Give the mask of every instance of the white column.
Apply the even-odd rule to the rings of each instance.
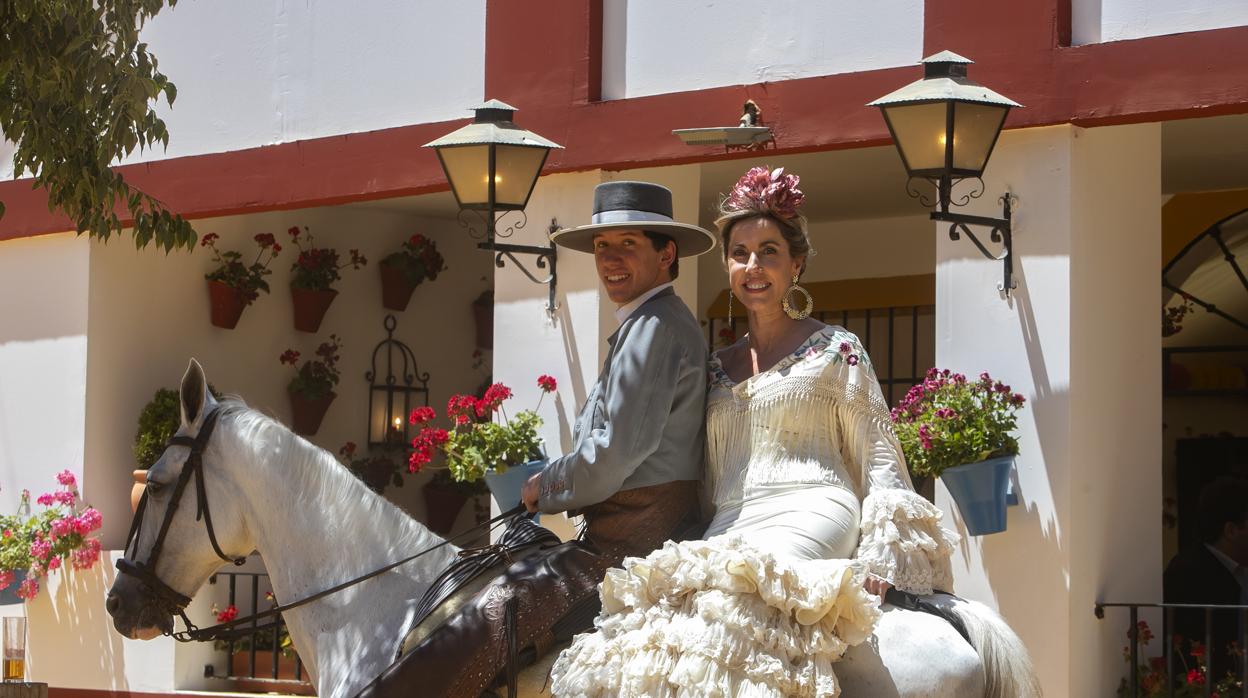
[[[1010,509],[1007,532],[965,539],[954,562],[958,594],[996,606],[1029,646],[1047,695],[1110,695],[1127,669],[1121,658],[1127,624],[1125,613],[1100,622],[1092,615],[1094,601],[1159,601],[1161,597],[1161,426],[1160,337],[1157,315],[1160,262],[1160,129],[1154,124],[1084,130],[1065,125],[1004,133],[987,171],[985,195],[965,208],[966,213],[1000,216],[997,197],[1008,189],[1018,197],[1014,228],[1016,290],[1008,301],[997,292],[1002,264],[983,259],[968,240],[950,241],[947,224],[937,224],[937,364],[972,376],[986,370],[1029,399],[1019,421],[1018,490],[1022,505]],[[942,485],[937,501],[965,535],[955,504]]]

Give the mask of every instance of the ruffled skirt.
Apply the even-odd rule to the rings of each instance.
[[[604,610],[596,622],[597,632],[580,635],[552,666],[552,693],[569,698],[610,696],[659,698],[693,696],[740,698],[787,696],[834,697],[841,692],[832,667],[848,648],[869,637],[879,616],[878,599],[863,589],[865,571],[852,560],[792,560],[761,551],[734,535],[702,541],[671,542],[647,557],[625,559],[622,569],[610,569],[600,588]]]

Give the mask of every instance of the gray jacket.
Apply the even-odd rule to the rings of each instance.
[[[550,513],[577,509],[602,502],[620,491],[684,480],[701,479],[705,437],[705,409],[707,378],[707,350],[697,320],[669,287],[641,305],[608,340],[611,346],[602,371],[576,421],[573,447],[567,454],[551,462],[541,475],[539,510]]]

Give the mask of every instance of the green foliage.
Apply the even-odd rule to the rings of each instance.
[[[61,210],[73,220],[77,231],[105,240],[123,229],[117,211],[123,207],[133,221],[135,245],[141,248],[153,241],[167,252],[175,247],[193,248],[196,236],[189,222],[167,210],[161,202],[127,184],[109,165],[135,151],[169,144],[165,123],[156,116],[153,105],[163,95],[171,107],[177,94],[174,84],[157,69],[157,60],[138,39],[143,25],[167,5],[173,7],[177,0],[0,0],[0,133],[17,144],[13,159],[17,176],[32,175],[36,184],[47,192],[50,207]]]
[[[964,375],[934,368],[929,370],[923,383],[913,386],[902,403],[892,411],[894,427],[911,472],[918,475],[939,476],[945,469],[997,457],[1018,454],[1018,443],[1012,432],[1016,429],[1017,411],[1024,403],[1024,396],[1011,392],[1010,387],[992,379],[986,372],[981,374],[978,381],[969,382]]]
[[[292,280],[290,285],[294,288],[312,290],[331,290],[333,284],[341,278],[340,270],[347,267],[358,269],[367,264],[367,259],[356,249],[349,250],[350,261],[339,265],[339,254],[336,249],[315,247],[313,238],[305,225],[302,231],[296,225],[287,230],[299,252],[296,262],[292,266]]]
[[[145,470],[151,467],[163,453],[168,439],[173,436],[180,425],[181,417],[178,391],[162,387],[156,391],[153,397],[144,407],[140,413],[133,446],[133,451],[136,461],[136,468]],[[209,391],[215,398],[220,399],[222,394],[209,384]]]
[[[511,466],[527,462],[541,456],[537,431],[543,422],[534,411],[525,410],[518,413],[504,424],[493,421],[473,424],[468,428],[458,428],[450,432],[448,441],[444,447],[447,458],[447,465],[453,478],[460,481],[473,482],[483,477],[486,472],[503,473]]]
[[[301,396],[308,400],[318,400],[331,394],[339,380],[340,372],[337,366],[340,359],[341,338],[331,333],[329,340],[319,345],[316,351],[317,358],[308,360],[298,367],[296,375],[290,382],[287,388],[289,393]],[[281,363],[296,366],[300,356],[299,352],[289,349],[278,358]]]

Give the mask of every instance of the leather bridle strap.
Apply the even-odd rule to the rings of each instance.
[[[245,558],[231,558],[222,551],[216,537],[208,504],[203,471],[203,455],[217,422],[218,411],[214,409],[205,415],[199,432],[195,437],[175,436],[168,440],[165,447],[182,446],[190,448],[190,453],[182,469],[167,507],[156,538],[145,562],[132,561],[124,557],[116,562],[118,570],[141,580],[169,612],[178,614],[187,620],[184,610],[191,600],[165,584],[155,573],[156,564],[186,488],[193,476],[197,492],[197,507],[196,520],[203,520],[214,552],[224,560],[239,565],[244,564]],[[127,540],[126,551],[138,556],[137,548],[150,493],[145,491],[137,508]]]

